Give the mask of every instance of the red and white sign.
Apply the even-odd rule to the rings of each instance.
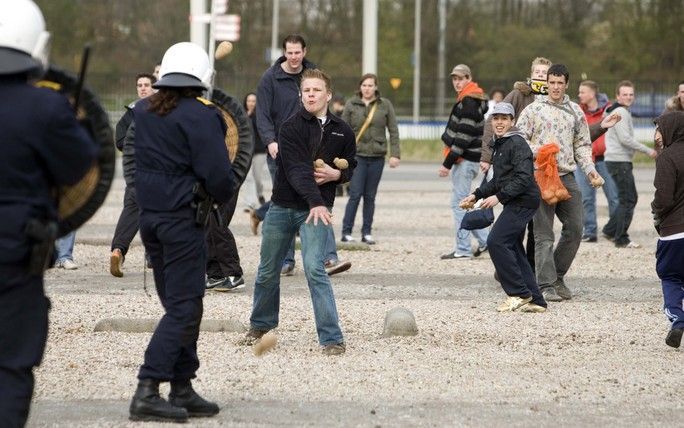
[[[215,40],[223,41],[224,40],[233,42],[239,40],[240,37],[241,15],[229,14],[227,15],[214,16],[213,28],[213,32]]]

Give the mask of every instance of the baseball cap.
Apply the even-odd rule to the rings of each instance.
[[[490,113],[492,115],[500,114],[509,115],[513,117],[515,117],[515,113],[514,108],[511,103],[505,102],[500,102],[495,105],[492,109]]]
[[[472,76],[471,70],[470,69],[467,65],[463,64],[457,64],[453,69],[451,73],[451,76],[457,75],[458,76]]]

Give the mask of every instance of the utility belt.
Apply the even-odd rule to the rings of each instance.
[[[27,270],[30,275],[41,275],[49,268],[53,265],[54,261],[53,255],[58,232],[58,225],[56,221],[34,219],[30,219],[26,224],[25,232],[31,244],[31,252]]]
[[[194,184],[192,191],[193,195],[193,199],[191,206],[195,211],[195,223],[199,226],[204,227],[208,224],[209,217],[213,211],[220,228],[223,224],[221,217],[218,212],[218,205],[213,197],[207,193],[201,183],[198,182]]]

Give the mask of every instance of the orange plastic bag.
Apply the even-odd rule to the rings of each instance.
[[[535,174],[535,178],[540,190],[542,199],[549,205],[554,205],[561,201],[569,200],[571,196],[563,184],[558,173],[558,167],[555,154],[560,151],[558,145],[554,144],[545,144],[538,150],[535,162],[536,167]]]

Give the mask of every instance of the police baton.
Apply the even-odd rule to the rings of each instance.
[[[74,101],[73,108],[75,113],[78,114],[78,109],[79,107],[82,89],[83,87],[91,49],[91,45],[89,43],[84,46],[78,79],[75,90],[74,97]]]

